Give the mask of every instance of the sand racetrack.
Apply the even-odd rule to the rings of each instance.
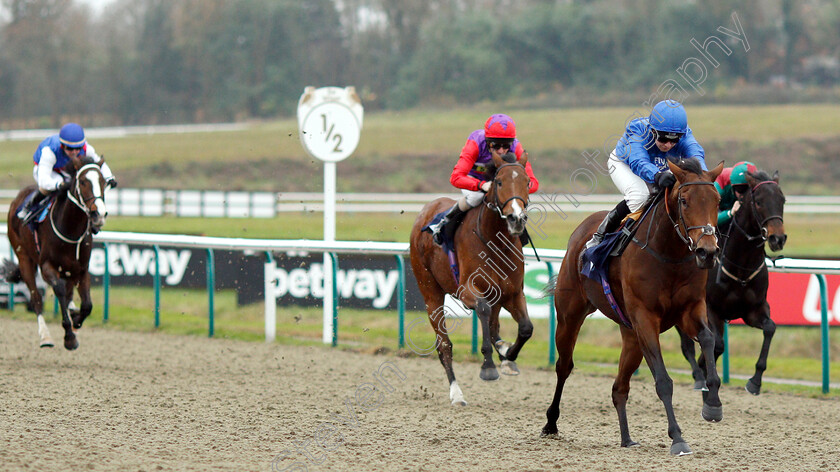
[[[675,385],[674,405],[684,436],[696,454],[682,457],[670,457],[665,415],[650,380],[634,380],[628,409],[632,437],[642,447],[621,449],[615,412],[610,399],[612,378],[572,374],[561,403],[560,441],[538,437],[554,387],[554,372],[523,368],[522,375],[487,384],[478,379],[479,363],[457,364],[455,369],[469,406],[457,409],[449,405],[446,379],[436,356],[429,358],[363,354],[323,347],[304,347],[82,328],[78,352],[36,348],[37,329],[34,317],[30,323],[0,318],[0,470],[441,470],[668,470],[715,471],[744,470],[789,471],[840,470],[840,402],[768,393],[755,398],[742,390],[743,381],[723,388],[724,422],[709,425],[700,418],[701,397],[687,385]],[[52,335],[60,342],[61,326],[50,320]]]

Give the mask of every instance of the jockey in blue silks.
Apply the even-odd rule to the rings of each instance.
[[[633,119],[627,126],[624,134],[618,141],[617,146],[608,159],[608,166],[612,180],[624,196],[623,200],[612,210],[606,216],[591,239],[586,244],[587,248],[594,247],[602,241],[605,234],[615,231],[626,216],[640,209],[647,200],[654,185],[663,188],[674,186],[676,179],[667,166],[667,160],[694,157],[699,159],[702,170],[708,170],[705,161],[704,150],[694,137],[687,123],[687,116],[683,105],[673,100],[664,100],[655,105],[649,117]]]
[[[38,146],[33,157],[34,163],[33,176],[39,188],[28,196],[17,216],[24,224],[29,223],[34,216],[31,211],[40,201],[53,192],[61,190],[66,190],[72,177],[63,173],[62,169],[73,159],[86,156],[92,158],[94,162],[99,163],[103,160],[86,140],[83,128],[75,123],[68,123],[62,127],[59,133],[45,138]],[[112,188],[117,186],[117,182],[106,162],[101,162],[101,169],[107,185]]]

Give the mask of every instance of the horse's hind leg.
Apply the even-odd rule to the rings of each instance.
[[[684,356],[688,362],[692,370],[692,375],[695,381],[694,386],[694,390],[703,391],[707,391],[705,376],[702,370],[701,370],[695,357],[696,353],[695,348],[695,341],[685,334],[680,328],[676,328],[679,334],[681,342],[681,349]]]
[[[620,357],[618,373],[614,382],[612,389],[612,400],[618,416],[622,447],[629,447],[636,446],[639,444],[632,440],[629,433],[629,428],[626,410],[626,406],[629,395],[631,377],[641,363],[642,355],[635,332],[631,329],[621,326],[621,333],[623,342]]]
[[[54,343],[44,318],[43,313],[43,300],[36,284],[36,279],[37,267],[34,261],[28,256],[21,251],[16,251],[18,258],[21,277],[29,290],[31,306],[36,315],[38,324],[39,342],[40,347],[53,347]]]
[[[426,306],[429,321],[435,333],[435,342],[433,347],[416,347],[411,337],[411,328],[414,324],[409,327],[408,344],[414,352],[424,356],[431,353],[433,348],[437,350],[440,361],[444,368],[450,387],[450,401],[453,406],[466,406],[467,403],[455,377],[452,362],[452,343],[448,335],[444,305],[445,293],[431,274],[422,264],[416,263],[412,257],[412,267]]]
[[[587,314],[588,302],[576,293],[562,300],[558,291],[555,295],[555,302],[557,326],[555,333],[555,343],[558,355],[555,367],[557,382],[554,395],[551,403],[546,412],[547,421],[541,432],[541,436],[551,436],[556,437],[558,434],[557,421],[559,417],[559,406],[565,383],[574,366],[573,357],[572,357],[578,334]],[[569,294],[574,292],[568,291],[563,294]]]
[[[746,390],[753,395],[759,395],[761,387],[763,374],[766,369],[770,345],[776,329],[776,325],[770,317],[770,310],[769,305],[765,302],[763,306],[759,311],[759,322],[754,322],[750,319],[745,318],[744,321],[751,326],[762,329],[764,337],[762,347],[755,367],[756,369],[753,377],[749,379],[746,385]]]
[[[518,325],[517,339],[512,345],[504,341],[500,338],[494,343],[501,361],[501,373],[508,375],[518,375],[519,371],[515,362],[521,349],[533,334],[533,325],[527,313],[527,306],[524,294],[520,294],[504,306],[511,314]]]

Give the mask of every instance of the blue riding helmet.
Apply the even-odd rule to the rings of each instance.
[[[650,126],[655,130],[668,133],[685,134],[687,130],[687,116],[684,108],[680,103],[673,100],[664,100],[655,105],[650,115],[649,120]]]
[[[67,123],[61,129],[59,135],[60,142],[65,146],[71,148],[80,148],[84,146],[86,142],[85,139],[85,134],[83,128],[79,124],[73,123]]]

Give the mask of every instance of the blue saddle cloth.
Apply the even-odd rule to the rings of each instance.
[[[454,239],[446,237],[446,231],[440,231],[443,238],[442,247],[448,258],[451,270],[456,284],[458,284],[460,279],[458,266],[454,248]],[[431,226],[435,225],[441,221],[449,210],[444,211],[436,214],[428,224],[422,228],[422,231],[432,233]]]
[[[609,282],[608,275],[610,259],[611,254],[616,245],[620,240],[623,233],[621,230],[616,232],[606,234],[599,245],[585,250],[581,255],[581,273],[601,285],[605,295],[611,307],[624,325],[633,328],[628,318],[623,313],[613,295]]]
[[[35,208],[30,210],[36,215],[27,225],[34,233],[36,231],[38,226],[46,219],[49,209],[54,200],[54,194],[43,199],[36,204]],[[16,212],[19,212],[23,206],[23,202],[16,208]]]

